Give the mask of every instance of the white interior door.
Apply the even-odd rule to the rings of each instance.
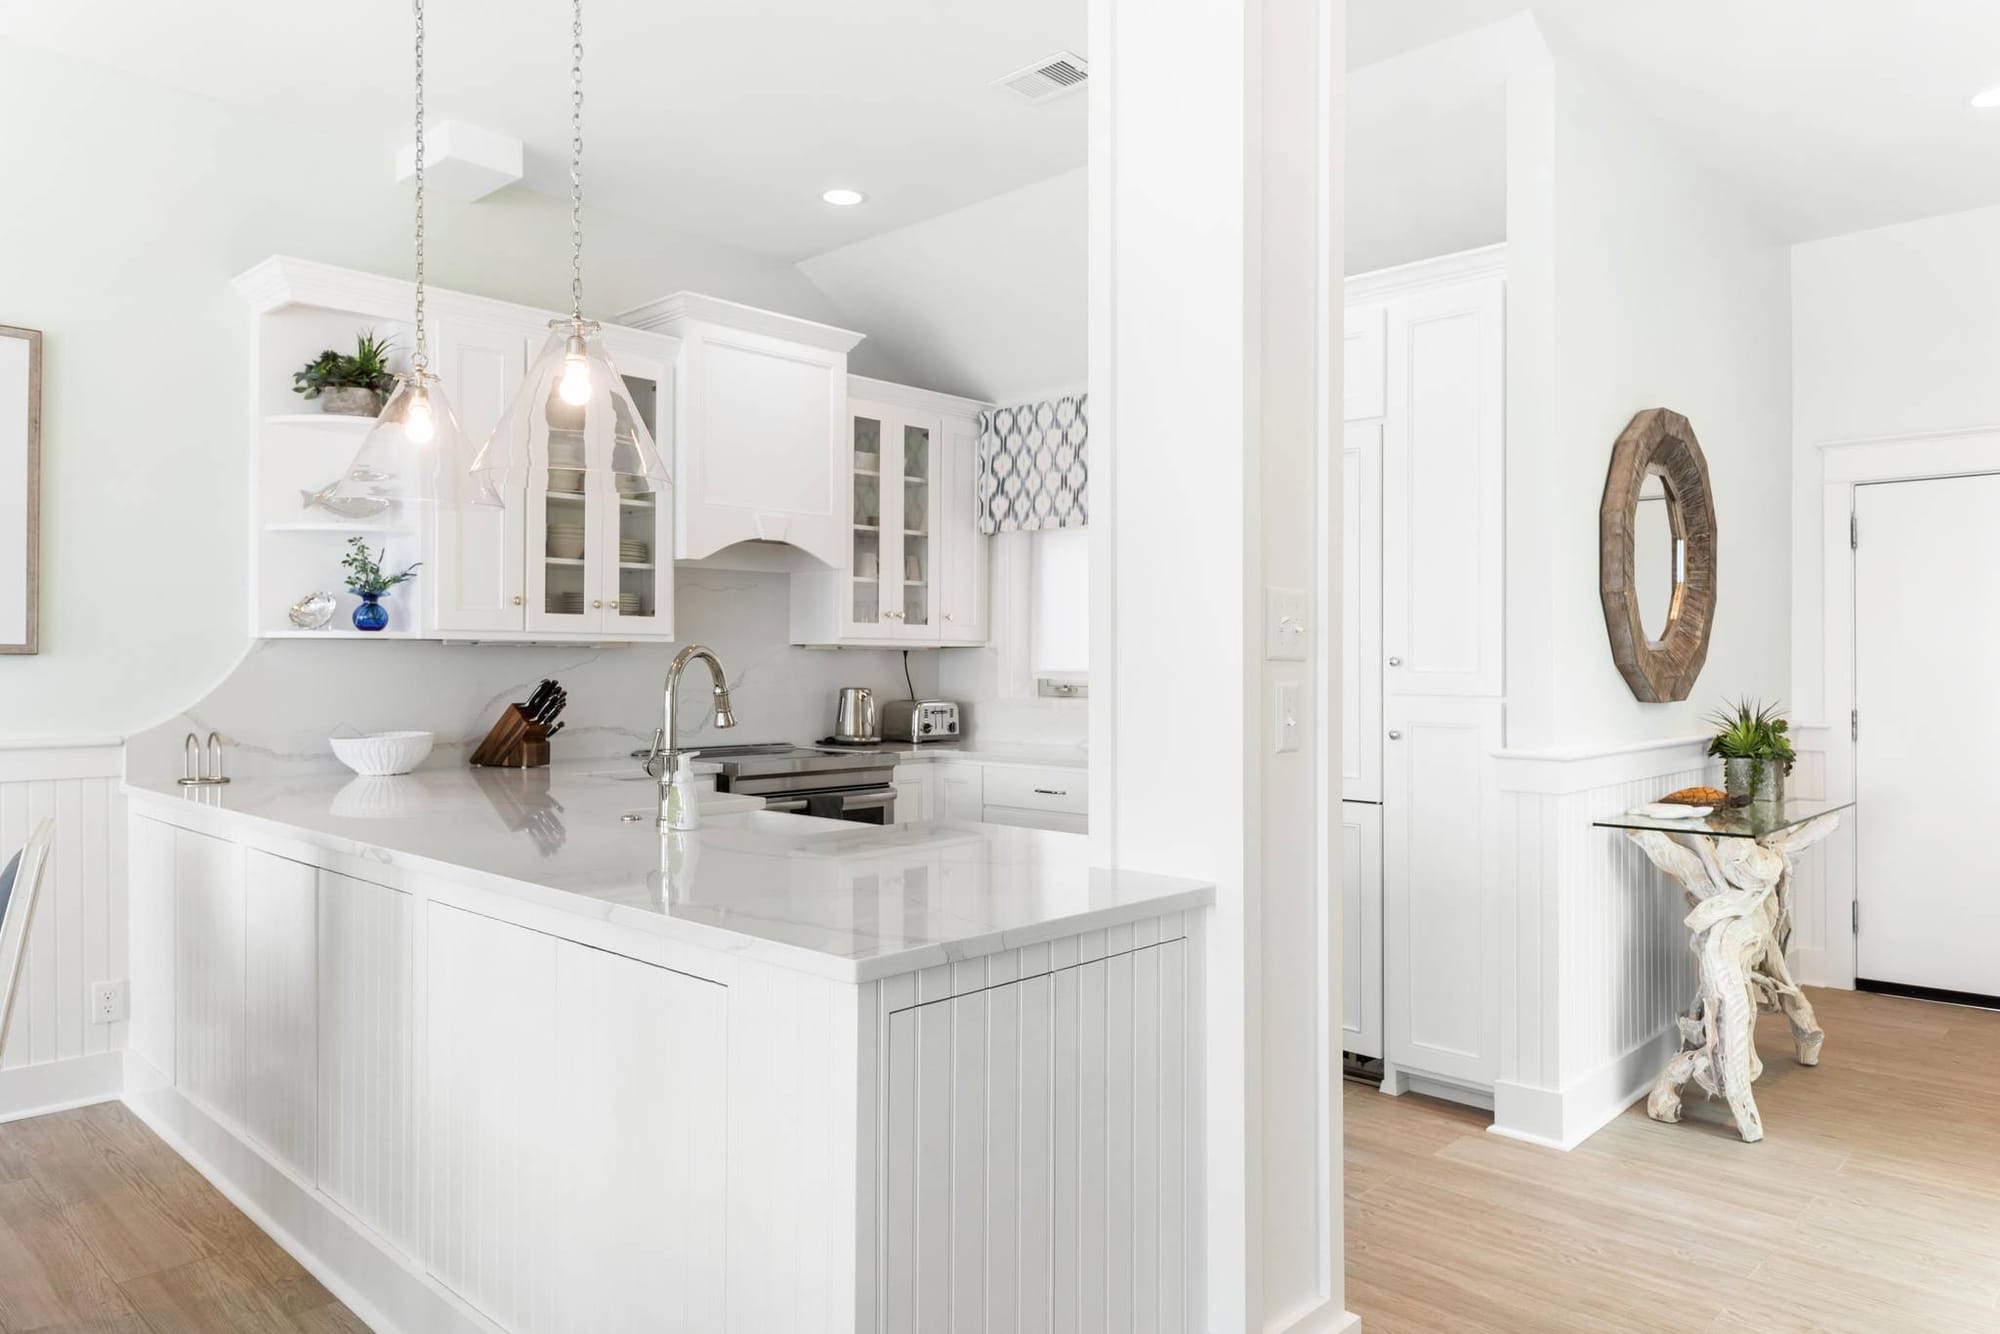
[[[1863,485],[1856,487],[1855,609],[1857,740],[1856,747],[1857,979],[2000,997],[2000,860],[1989,851],[1993,757],[2000,752],[2000,695],[1991,688],[2000,655],[2000,531],[1992,523],[2000,508],[2000,474]]]

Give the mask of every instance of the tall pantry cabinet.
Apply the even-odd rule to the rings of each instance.
[[[1479,1100],[1490,1092],[1498,1063],[1491,879],[1496,801],[1493,754],[1502,745],[1504,560],[1504,254],[1497,247],[1349,280],[1345,335],[1344,528],[1343,912],[1346,955],[1345,1048],[1385,1062],[1385,1091],[1401,1092],[1414,1077],[1433,1091]]]

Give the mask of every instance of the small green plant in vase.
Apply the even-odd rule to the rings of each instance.
[[[380,597],[395,586],[412,578],[422,562],[415,563],[396,574],[386,574],[379,562],[387,550],[371,555],[364,538],[358,537],[349,538],[349,548],[341,563],[346,572],[349,591],[361,598],[361,605],[354,609],[353,622],[358,630],[374,632],[384,629],[388,625],[389,613],[379,602]]]
[[[371,330],[358,335],[354,354],[343,354],[329,348],[294,374],[294,391],[309,400],[321,399],[323,412],[334,415],[377,416],[395,385],[395,375],[388,365],[388,356],[394,339],[377,339]]]
[[[1710,713],[1708,720],[1716,729],[1707,753],[1724,761],[1724,787],[1732,806],[1781,801],[1784,794],[1784,779],[1791,771],[1797,757],[1788,736],[1789,722],[1782,714],[1783,705],[1745,698]]]

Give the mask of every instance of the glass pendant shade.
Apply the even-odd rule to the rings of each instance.
[[[396,389],[360,446],[343,476],[326,490],[324,504],[352,519],[377,517],[396,508],[428,505],[436,502],[440,459],[464,457],[462,435],[455,415],[436,376],[422,370],[399,374]]]
[[[604,349],[598,324],[586,320],[556,320],[519,393],[473,462],[474,503],[503,507],[508,497],[521,497],[529,478],[545,474],[550,492],[585,493],[591,476],[609,477],[619,495],[650,495],[672,481],[624,380]]]

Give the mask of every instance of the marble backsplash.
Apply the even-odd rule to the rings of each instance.
[[[677,574],[676,640],[674,644],[542,646],[453,645],[403,640],[258,640],[225,679],[197,703],[128,740],[127,773],[147,778],[180,773],[183,738],[190,731],[221,734],[232,776],[337,768],[327,738],[336,733],[411,729],[432,730],[438,739],[425,768],[462,764],[508,702],[524,700],[540,678],[555,677],[569,693],[564,730],[552,742],[555,759],[619,757],[648,742],[661,717],[661,686],[666,667],[680,647],[699,642],[715,650],[729,677],[738,727],[721,735],[705,713],[709,682],[702,665],[691,666],[683,688],[682,741],[809,741],[829,734],[839,687],[870,686],[882,701],[908,698],[903,654],[890,650],[815,650],[789,646],[789,580],[782,574],[683,569]],[[907,664],[919,696],[938,692],[938,653],[911,652]]]

